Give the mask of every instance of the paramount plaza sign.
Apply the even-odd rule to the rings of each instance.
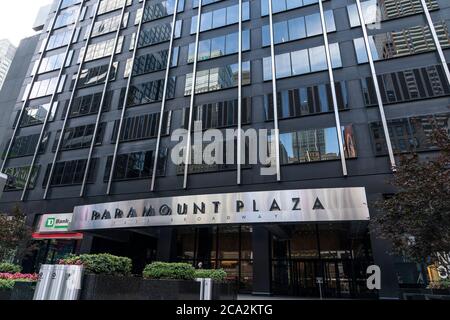
[[[335,221],[369,220],[369,213],[366,195],[364,188],[341,188],[337,189],[319,189],[270,191],[203,195],[148,199],[98,204],[76,207],[74,213],[70,229],[75,231],[122,228],[129,228],[163,226],[199,225],[220,224],[238,224],[271,223]]]

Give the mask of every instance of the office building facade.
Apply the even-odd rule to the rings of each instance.
[[[0,41],[0,89],[1,91],[2,87],[7,75],[15,54],[16,52],[16,47],[9,41],[5,39],[1,40]]]
[[[5,143],[2,169],[9,177],[0,206],[6,212],[18,204],[27,215],[41,248],[26,264],[30,268],[44,262],[53,262],[69,252],[108,252],[131,257],[136,274],[150,261],[183,261],[211,268],[224,268],[243,293],[319,296],[319,286],[328,297],[398,297],[400,287],[418,283],[418,266],[388,254],[389,246],[367,230],[370,218],[378,214],[375,202],[396,191],[388,184],[400,154],[414,150],[427,154],[437,151],[430,141],[430,125],[435,122],[449,130],[450,76],[448,65],[450,3],[444,0],[221,0],[56,0],[47,21],[15,109]],[[269,151],[271,163],[246,161],[260,152],[253,148],[252,129],[256,129]],[[376,264],[382,269],[382,290],[374,292],[366,288],[367,267]],[[232,143],[228,149],[222,144],[212,152],[207,142],[230,129],[246,132],[222,139]],[[202,152],[235,160],[224,163],[202,159]],[[182,161],[173,161],[180,152]]]

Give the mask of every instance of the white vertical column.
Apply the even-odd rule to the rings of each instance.
[[[87,53],[89,44],[92,36],[93,28],[98,13],[100,2],[102,0],[98,0],[98,1],[94,10],[94,13],[90,27],[89,32],[84,49],[84,50],[76,76],[75,82],[74,83],[72,92],[67,108],[63,124],[61,130],[61,136],[58,142],[53,159],[50,171],[48,175],[45,189],[43,199],[47,198],[52,178],[58,157],[58,155],[62,145],[62,138],[65,130],[67,126],[68,120],[75,96],[76,90],[80,77],[82,69]],[[100,105],[100,109],[104,106]]]
[[[242,177],[242,135],[242,34],[243,30],[242,23],[242,0],[239,0],[239,20],[238,43],[238,125],[237,148],[237,184],[240,185]]]
[[[173,17],[172,22],[172,27],[169,47],[167,64],[166,68],[165,79],[163,90],[163,96],[161,106],[160,116],[158,129],[158,133],[156,147],[154,155],[154,160],[152,173],[151,188],[150,188],[153,193],[155,186],[156,178],[161,142],[162,129],[165,109],[167,97],[167,90],[169,81],[169,77],[172,60],[172,55],[173,45],[175,34],[177,14],[178,10],[178,6],[179,0],[175,0],[175,5]]]
[[[362,10],[361,4],[360,0],[356,0],[357,7],[365,44],[367,54],[372,76],[378,103],[382,124],[387,146],[390,161],[391,169],[395,172],[396,164],[389,132],[382,99],[380,89],[376,72],[374,64],[373,57],[370,46],[369,41],[366,24]]]
[[[430,13],[425,0],[421,0],[421,2],[426,19],[436,47],[443,68],[447,78],[448,83],[450,84],[450,73],[449,68],[447,64],[446,59],[443,52],[442,47],[439,41]]]
[[[127,84],[124,100],[122,107],[121,115],[117,134],[114,151],[108,182],[107,190],[106,194],[109,195],[111,192],[113,178],[115,171],[115,167],[117,160],[118,151],[120,143],[120,139],[123,129],[123,124],[127,106],[127,102],[133,73],[138,46],[140,35],[142,28],[147,0],[143,0],[142,15],[138,26],[133,49],[132,61],[131,68],[131,72],[128,79]]]
[[[273,99],[274,118],[275,144],[276,169],[277,181],[281,181],[280,156],[280,136],[279,132],[278,109],[277,84],[276,75],[275,55],[274,40],[273,15],[273,7],[272,2],[277,0],[268,0],[269,4],[269,16],[270,32],[270,36],[271,60],[272,85]]]
[[[201,20],[202,4],[202,0],[199,0],[198,13],[197,20],[196,33],[196,37],[194,55],[194,60],[192,80],[192,86],[190,102],[189,111],[189,117],[187,137],[186,151],[185,162],[184,175],[183,188],[187,189],[188,178],[188,174],[189,166],[191,162],[191,135],[192,127],[193,113],[195,98],[196,81],[197,75],[198,53],[199,41]]]
[[[325,50],[330,83],[331,90],[332,96],[336,127],[341,160],[342,172],[344,176],[348,175],[345,155],[343,139],[340,120],[339,113],[339,109],[337,100],[335,83],[332,64],[331,56],[329,47],[328,34],[325,18],[322,0],[319,0],[319,8],[320,12],[324,43]]]
[[[44,41],[43,49],[41,53],[36,67],[36,71],[32,77],[29,89],[27,93],[18,116],[17,118],[17,122],[13,131],[12,136],[7,148],[4,156],[4,160],[0,169],[0,172],[3,172],[4,170],[17,134],[20,127],[20,123],[22,119],[25,109],[30,99],[31,93],[35,82],[38,76],[38,70],[39,70],[43,60],[49,40],[56,22],[57,17],[61,7],[63,0],[60,0],[57,9],[53,18],[50,23],[50,27],[48,31],[48,34]]]
[[[72,43],[74,39],[81,17],[86,0],[84,0],[80,3],[80,7],[71,35],[70,40],[67,46],[66,53],[65,51],[63,62],[59,71],[57,84],[50,100],[50,107],[45,117],[34,153],[27,176],[23,191],[21,197],[22,202],[25,198],[27,190],[29,185],[33,170],[44,134],[52,111],[53,105],[56,101],[56,98],[61,81],[63,74],[63,72],[66,66]]]
[[[124,3],[122,9],[120,21],[115,37],[113,49],[109,63],[104,86],[100,102],[100,106],[97,115],[93,136],[90,147],[85,170],[80,192],[80,197],[83,197],[85,192],[87,180],[89,175],[90,167],[92,161],[92,157],[94,149],[96,142],[96,138],[98,131],[100,123],[102,113],[107,91],[111,73],[111,71],[116,53],[121,29],[125,14],[127,5],[127,1],[123,0]],[[60,140],[62,140],[63,133],[62,131]]]

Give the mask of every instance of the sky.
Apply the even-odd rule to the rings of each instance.
[[[34,30],[31,29],[39,10],[39,8],[52,2],[52,0],[1,0],[0,21],[0,39],[8,39],[16,46],[19,44],[20,40],[28,36],[35,34]]]

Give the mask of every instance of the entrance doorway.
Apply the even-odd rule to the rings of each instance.
[[[275,294],[292,295],[306,297],[319,297],[321,293],[323,298],[369,298],[374,296],[366,287],[366,268],[373,263],[369,238],[366,226],[354,224],[358,222],[349,222],[347,223],[315,225],[286,225],[272,230],[272,289]]]

